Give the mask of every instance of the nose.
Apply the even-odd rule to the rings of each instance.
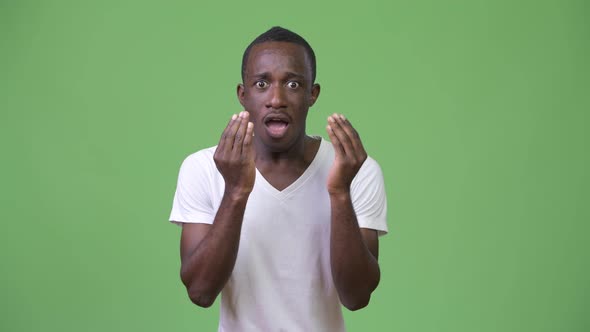
[[[277,84],[269,90],[269,98],[266,106],[269,108],[278,109],[286,107],[286,102],[284,93],[285,93],[283,88],[282,86]]]

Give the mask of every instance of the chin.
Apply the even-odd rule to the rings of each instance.
[[[290,135],[286,135],[280,138],[275,138],[265,134],[261,134],[259,137],[261,145],[270,152],[284,152],[290,150],[297,141],[296,137]],[[255,135],[258,136],[258,134]]]

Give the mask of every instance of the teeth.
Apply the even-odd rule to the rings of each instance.
[[[287,122],[289,121],[285,118],[281,117],[270,117],[269,119],[268,117],[266,121],[274,121]]]

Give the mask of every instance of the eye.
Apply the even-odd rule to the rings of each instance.
[[[295,89],[299,87],[301,85],[298,82],[294,81],[290,81],[287,83],[287,87],[291,89]]]
[[[256,87],[262,89],[268,87],[268,83],[264,81],[257,81],[255,84]]]

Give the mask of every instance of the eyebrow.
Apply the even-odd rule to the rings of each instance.
[[[301,79],[304,79],[305,77],[303,75],[292,72],[287,72],[287,77],[289,78],[293,78],[293,77]]]
[[[263,73],[259,73],[252,75],[252,78],[257,79],[267,79],[272,76],[271,75],[269,72],[261,72]],[[305,79],[305,76],[302,75],[297,73],[291,72],[287,72],[286,75],[287,79],[294,78]]]
[[[270,73],[266,72],[262,72],[264,73],[259,73],[252,75],[252,78],[255,79],[268,79],[266,78],[270,77]]]

